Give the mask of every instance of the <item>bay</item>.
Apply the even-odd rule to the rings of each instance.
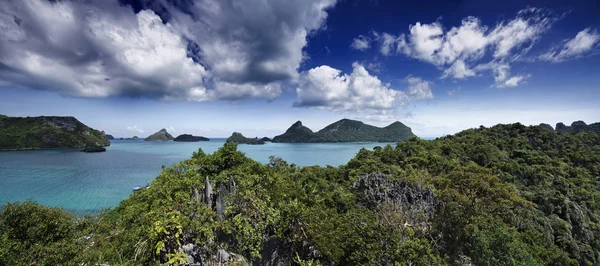
[[[0,205],[10,202],[32,199],[44,205],[61,207],[79,214],[116,206],[122,200],[130,195],[133,187],[145,185],[154,179],[162,170],[162,166],[170,166],[175,163],[191,157],[192,153],[200,148],[207,153],[212,153],[224,144],[225,139],[213,139],[207,142],[156,142],[117,140],[112,141],[106,152],[100,153],[84,153],[76,149],[25,151],[0,151]],[[328,165],[337,166],[347,163],[362,148],[371,149],[393,143],[303,143],[299,144],[281,143],[268,143],[264,145],[238,145],[238,149],[251,158],[262,163],[268,163],[270,156],[280,157],[288,162],[303,166],[317,165],[324,166]]]

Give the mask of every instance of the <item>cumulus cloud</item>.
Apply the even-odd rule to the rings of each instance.
[[[475,71],[469,68],[468,67],[465,63],[465,62],[461,60],[456,60],[450,67],[445,70],[444,71],[441,77],[443,79],[448,77],[452,77],[456,79],[464,79],[468,77],[474,76],[476,75]]]
[[[351,48],[362,51],[369,49],[371,44],[370,45],[370,40],[368,37],[361,35],[360,35],[356,38],[355,38],[351,44]]]
[[[272,100],[281,94],[280,82],[298,78],[297,70],[304,57],[302,50],[306,45],[306,36],[322,27],[327,16],[326,10],[335,4],[335,0],[285,1],[267,0],[263,1],[203,0],[184,2],[158,1],[141,1],[143,9],[135,11],[129,6],[120,4],[118,0],[94,1],[57,1],[35,0],[24,1],[10,0],[0,2],[0,79],[14,86],[56,91],[64,94],[84,97],[137,96],[167,100],[190,100],[199,101],[222,100],[239,100],[251,97]],[[171,3],[186,4],[185,13],[180,6]]]
[[[325,65],[311,69],[301,75],[297,92],[297,100],[294,104],[295,107],[308,107],[325,109],[337,112],[354,112],[373,118],[382,116],[389,120],[390,116],[398,113],[398,108],[410,101],[434,98],[430,89],[432,83],[413,76],[407,77],[408,89],[404,91],[393,89],[389,83],[382,82],[379,78],[370,74],[362,64],[354,62],[352,73],[343,75],[342,71]]]
[[[565,61],[583,56],[592,52],[599,46],[600,42],[600,35],[597,31],[590,28],[588,28],[579,32],[574,38],[570,39],[564,41],[562,45],[554,47],[554,48],[540,56],[541,60],[547,61],[555,63]]]
[[[405,79],[408,84],[408,89],[406,93],[408,95],[409,99],[413,100],[432,99],[433,95],[431,89],[431,82],[422,79],[419,77],[409,76]]]
[[[127,126],[126,129],[127,131],[135,133],[144,133],[144,130],[140,128],[136,125],[132,126]]]
[[[537,8],[529,8],[519,11],[514,19],[499,21],[492,27],[485,26],[480,19],[472,16],[464,18],[459,26],[455,26],[448,29],[444,27],[440,21],[429,23],[417,22],[409,27],[408,32],[397,35],[386,33],[373,32],[374,38],[377,42],[380,52],[384,55],[402,55],[432,64],[437,68],[443,70],[441,78],[465,79],[477,75],[482,68],[477,67],[483,59],[491,57],[491,63],[498,63],[507,64],[522,57],[530,50],[533,45],[551,26],[561,16],[553,13],[547,9]],[[525,80],[527,76],[523,75],[520,80]],[[507,76],[506,80],[512,78]]]

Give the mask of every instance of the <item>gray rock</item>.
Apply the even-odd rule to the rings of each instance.
[[[206,177],[205,182],[205,187],[203,191],[203,195],[202,200],[207,206],[208,208],[212,208],[213,198],[213,192],[211,183],[209,181],[208,177]]]
[[[185,255],[187,259],[187,264],[185,265],[194,266],[200,266],[204,265],[203,255],[204,253],[202,249],[198,246],[194,244],[190,243],[189,243],[182,246],[182,250]]]
[[[392,181],[384,174],[368,174],[361,177],[353,184],[359,194],[359,203],[369,208],[378,208],[385,203],[391,203],[395,211],[401,212],[406,219],[407,226],[418,226],[424,229],[427,225],[427,220],[433,217],[436,209],[443,204],[436,198],[431,188],[424,188],[419,185],[412,185],[403,181]]]

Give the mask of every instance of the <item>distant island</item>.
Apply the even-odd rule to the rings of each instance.
[[[205,141],[209,141],[210,139],[205,137],[199,136],[194,136],[190,134],[184,134],[177,136],[174,140],[174,141],[181,142],[192,142]]]
[[[32,117],[9,117],[4,115],[0,115],[0,150],[23,150],[44,149],[67,148],[80,148],[88,146],[97,146],[101,147],[110,145],[110,141],[105,137],[103,132],[90,128],[73,117],[48,116]]]
[[[405,141],[415,136],[412,132],[411,128],[398,121],[382,128],[369,125],[359,121],[347,119],[342,119],[322,129],[315,133],[307,127],[302,125],[301,120],[294,123],[284,134],[274,137],[272,141],[282,143],[312,143],[335,142],[388,142]]]
[[[264,137],[260,139],[261,141],[266,142],[272,142],[272,139],[271,139],[267,137]]]
[[[144,141],[167,141],[174,140],[173,136],[167,132],[167,130],[163,128],[159,131],[151,135],[144,139]]]
[[[244,136],[240,133],[239,132],[235,132],[228,138],[227,138],[226,142],[231,142],[239,144],[261,145],[264,144],[266,143],[262,139],[254,138],[248,138]]]
[[[104,137],[108,139],[109,140],[114,140],[114,137],[112,135],[108,134],[104,134]]]
[[[120,140],[139,140],[139,137],[138,136],[134,136],[131,138],[125,138],[121,137]]]

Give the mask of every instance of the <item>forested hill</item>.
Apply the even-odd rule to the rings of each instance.
[[[229,143],[210,156],[199,150],[189,159],[164,170],[147,188],[134,193],[116,208],[97,217],[77,220],[68,214],[30,202],[5,205],[0,217],[0,265],[115,264],[143,265],[199,263],[207,264],[248,262],[263,265],[489,265],[591,265],[597,261],[600,240],[600,135],[592,133],[558,133],[543,126],[526,127],[519,123],[467,130],[454,135],[427,141],[416,138],[390,146],[361,151],[342,167],[298,167],[277,158],[265,165],[253,161],[237,150],[235,144]]]
[[[298,121],[291,126],[284,134],[274,137],[272,142],[297,143],[326,142],[389,142],[404,141],[415,136],[412,132],[410,128],[400,122],[395,122],[385,127],[381,128],[366,124],[359,121],[347,119],[343,119],[331,124],[315,133]]]
[[[46,116],[34,117],[11,117],[0,115],[0,150],[42,149],[63,148],[75,148],[89,146],[110,146],[110,141],[105,137],[103,132],[90,128],[73,117]]]

